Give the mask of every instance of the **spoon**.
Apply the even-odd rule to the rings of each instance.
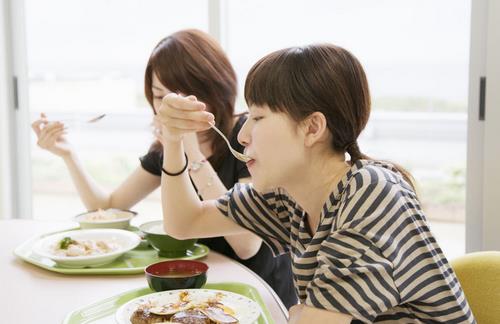
[[[89,123],[93,123],[97,122],[102,119],[107,115],[105,114],[103,114],[92,118],[88,120],[85,120],[76,118],[72,119],[72,118],[60,120],[63,122],[74,122]]]
[[[228,139],[226,137],[217,127],[210,123],[210,127],[218,133],[225,141],[230,151],[233,155],[235,157],[239,160],[245,163],[249,162],[249,161],[253,159],[247,155],[243,154],[232,148],[230,143]]]

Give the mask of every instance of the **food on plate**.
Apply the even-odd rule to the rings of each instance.
[[[110,240],[99,240],[91,239],[79,240],[75,240],[70,237],[65,237],[56,243],[52,250],[55,256],[60,256],[67,257],[88,256],[105,254],[117,250],[120,246],[116,243]]]
[[[179,301],[158,306],[150,304],[145,304],[149,306],[149,311],[157,315],[171,315],[177,312],[189,309],[191,306],[188,292],[183,291],[179,295]]]
[[[229,314],[230,310],[228,310],[226,306],[221,305],[217,305],[219,306],[209,306],[205,308],[202,308],[201,311],[202,312],[213,322],[218,323],[238,323],[238,322],[233,316]]]
[[[77,242],[69,237],[65,237],[57,244],[59,245],[59,249],[63,249],[64,250],[68,249],[69,245],[73,244],[77,244]]]
[[[179,292],[179,300],[173,303],[158,304],[157,302],[148,302],[140,305],[131,316],[130,320],[132,324],[170,323],[195,324],[212,324],[216,323],[231,324],[240,323],[234,316],[234,311],[230,308],[220,302],[224,294],[222,293],[217,293],[214,298],[207,299],[203,301],[192,301],[188,291]]]
[[[104,210],[102,209],[98,209],[97,211],[86,214],[82,220],[89,222],[103,222],[112,221],[120,219],[125,219],[130,218],[134,215],[130,212],[117,210],[115,209],[108,209]]]
[[[75,268],[92,267],[98,267],[112,262],[138,246],[140,243],[140,237],[136,234],[130,231],[115,229],[105,229],[79,230],[81,229],[54,233],[45,236],[36,241],[32,248],[35,255],[53,261],[59,267]]]
[[[192,324],[211,324],[210,320],[204,313],[199,310],[195,308],[191,309],[189,309],[185,311],[181,311],[176,313],[171,317],[170,321],[175,323]]]
[[[151,313],[147,308],[138,308],[134,313],[130,320],[132,324],[143,324],[164,323],[169,323],[167,320],[168,317]]]

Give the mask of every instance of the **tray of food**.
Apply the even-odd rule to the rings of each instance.
[[[149,288],[143,288],[132,290],[78,309],[70,313],[64,320],[64,324],[81,324],[86,323],[90,324],[107,323],[130,324],[159,323],[213,323],[270,324],[274,323],[270,313],[257,290],[248,284],[224,282],[226,283],[209,283],[200,289],[186,289],[155,292]]]
[[[197,244],[195,240],[176,240],[162,232],[162,221],[145,223],[138,228],[125,223],[123,219],[129,220],[136,214],[129,211],[92,211],[76,217],[79,222],[92,222],[99,223],[98,226],[80,223],[81,227],[46,234],[35,237],[23,243],[14,250],[15,255],[25,261],[50,271],[66,274],[134,274],[143,273],[145,268],[149,265],[160,261],[176,259],[191,260],[202,258],[208,254],[209,248],[201,244]],[[82,218],[85,214],[90,216]],[[126,229],[121,229],[126,225]]]

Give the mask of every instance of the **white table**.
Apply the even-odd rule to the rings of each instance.
[[[13,253],[14,248],[33,236],[73,227],[75,223],[25,220],[0,220],[0,295],[1,323],[29,324],[34,323],[61,323],[71,311],[126,291],[147,286],[144,274],[132,275],[95,275],[81,276],[60,274],[42,269],[16,258]],[[211,252],[203,261],[209,265],[208,282],[220,282],[229,281],[246,283],[253,286],[258,290],[269,310],[276,324],[286,323],[288,314],[285,308],[276,294],[260,277],[244,266],[218,253]]]

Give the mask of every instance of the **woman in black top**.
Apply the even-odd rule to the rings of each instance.
[[[228,59],[220,47],[209,35],[197,30],[183,30],[175,33],[160,41],[149,58],[145,74],[145,95],[155,114],[161,103],[162,98],[171,92],[192,94],[207,103],[207,109],[217,117],[215,124],[226,136],[230,137],[234,147],[242,152],[242,147],[237,143],[236,136],[245,120],[246,116],[234,117],[234,107],[236,92],[236,76]],[[119,187],[110,194],[102,192],[82,167],[74,151],[64,137],[65,131],[63,122],[49,122],[43,114],[32,126],[38,138],[38,145],[62,158],[67,166],[73,181],[83,202],[88,210],[112,208],[129,209],[134,205],[160,186],[163,149],[160,140],[152,144],[147,155],[140,158],[141,164]],[[213,130],[185,136],[183,142],[190,165],[189,170],[191,181],[202,199],[214,199],[233,187],[236,182],[248,182],[249,174],[245,165],[239,162],[230,154],[224,141]],[[262,244],[262,240],[252,232],[242,234],[200,240],[203,244],[246,265],[264,279],[277,293],[288,308],[298,301],[293,285],[289,255],[274,258],[268,246]],[[157,128],[156,134],[161,135],[161,129]]]

